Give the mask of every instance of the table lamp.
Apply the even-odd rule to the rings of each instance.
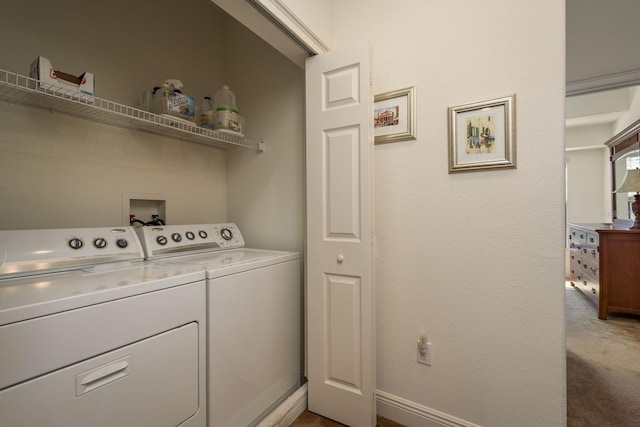
[[[636,229],[640,230],[640,169],[635,169],[627,170],[626,174],[621,185],[613,192],[618,193],[624,193],[635,192],[635,200],[632,204],[632,210],[635,216],[635,222],[629,229]]]

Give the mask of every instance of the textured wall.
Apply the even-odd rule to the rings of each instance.
[[[226,153],[220,150],[163,137],[101,125],[44,110],[0,103],[0,228],[7,229],[122,225],[122,193],[162,194],[169,198],[167,218],[172,224],[226,221]],[[211,94],[224,83],[224,71],[223,15],[207,0],[136,2],[118,0],[91,5],[75,0],[63,0],[55,3],[43,3],[36,8],[24,2],[7,3],[0,18],[0,68],[28,76],[30,62],[40,55],[50,59],[54,68],[75,74],[90,70],[95,76],[95,93],[99,97],[130,105],[138,104],[140,92],[171,78],[182,79],[186,93],[195,96],[199,102],[204,95]],[[187,31],[176,31],[176,25],[186,27]],[[63,12],[66,19],[52,19]]]
[[[445,2],[354,0],[335,4],[333,47],[345,45],[356,39],[372,40],[374,93],[417,85],[418,140],[377,146],[375,150],[375,189],[378,254],[376,261],[377,389],[429,408],[481,425],[558,426],[565,424],[564,286],[564,2],[545,0],[538,2],[497,0]],[[516,93],[518,169],[449,175],[447,171],[447,107],[504,96]],[[416,364],[416,338],[425,331],[433,345],[433,367]]]
[[[228,154],[228,217],[237,223],[245,235],[247,245],[253,247],[298,251],[303,251],[304,188],[304,71],[235,21],[230,20],[226,32],[229,39],[227,61],[228,81],[235,90],[241,114],[247,115],[246,133],[248,137],[265,141],[266,151],[260,154],[250,150],[234,150]]]

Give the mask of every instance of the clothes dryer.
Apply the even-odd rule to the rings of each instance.
[[[209,427],[253,426],[257,424],[301,385],[301,316],[302,308],[300,258],[299,253],[245,248],[243,238],[235,223],[217,224],[179,225],[143,227],[137,229],[148,260],[160,264],[181,264],[197,266],[205,272],[207,287],[207,374]]]

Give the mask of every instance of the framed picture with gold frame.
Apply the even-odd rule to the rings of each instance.
[[[415,86],[379,94],[374,97],[374,136],[375,144],[412,140],[416,140],[416,133]]]
[[[516,168],[515,106],[515,94],[501,98],[466,104],[448,108],[449,146],[449,173],[485,170],[490,169]]]

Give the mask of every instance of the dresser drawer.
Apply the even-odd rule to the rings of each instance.
[[[586,234],[586,238],[585,243],[590,246],[594,246],[597,247],[599,243],[599,237],[597,233],[593,233],[587,232]]]
[[[584,272],[592,278],[597,282],[599,281],[599,267],[598,263],[589,257],[584,257],[583,255],[581,266]]]
[[[598,253],[597,246],[583,245],[581,248],[581,252],[583,259],[587,259],[593,261],[597,263],[599,258]]]
[[[587,232],[578,228],[570,227],[569,234],[570,247],[574,247],[585,244],[587,241]]]
[[[598,306],[599,298],[599,286],[598,281],[586,273],[582,273],[582,278],[580,287],[583,292]]]
[[[570,273],[570,281],[574,283],[578,280],[578,276],[582,270],[581,265],[581,259],[582,257],[580,251],[576,249],[570,249],[569,255],[570,257],[569,263]]]

